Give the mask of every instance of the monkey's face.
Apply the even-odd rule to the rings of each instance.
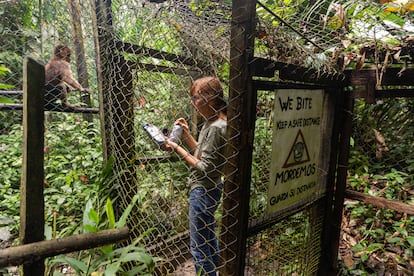
[[[62,46],[60,45],[55,48],[55,55],[59,58],[68,62],[72,61],[71,60],[71,50],[66,46]]]
[[[70,63],[71,59],[71,54],[70,53],[66,55],[62,58],[69,63]]]
[[[62,50],[60,54],[61,54],[61,58],[66,61],[70,63],[71,59],[71,53],[69,49],[66,49]]]

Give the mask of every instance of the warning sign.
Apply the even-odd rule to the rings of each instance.
[[[292,206],[309,198],[314,194],[317,187],[319,155],[321,140],[321,120],[323,108],[324,92],[321,90],[281,90],[276,92],[275,105],[275,116],[272,147],[271,177],[269,185],[268,205],[267,212],[272,213]]]
[[[283,166],[283,168],[287,168],[293,166],[308,162],[310,161],[309,154],[303,135],[301,130],[299,129],[296,137],[289,154]]]

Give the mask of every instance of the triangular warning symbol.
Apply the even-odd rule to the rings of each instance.
[[[282,168],[286,168],[304,163],[310,161],[310,158],[306,143],[304,139],[304,137],[301,130],[299,129],[293,144],[290,150],[288,157],[285,162]]]

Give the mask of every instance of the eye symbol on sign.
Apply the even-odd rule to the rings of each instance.
[[[282,167],[282,168],[286,168],[308,162],[310,161],[310,157],[306,143],[303,135],[301,130],[299,129],[295,139],[292,145],[287,158]]]
[[[303,142],[299,141],[293,146],[294,159],[296,162],[300,162],[302,160],[305,148],[305,146]]]

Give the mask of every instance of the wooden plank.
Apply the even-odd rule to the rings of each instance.
[[[343,132],[343,126],[349,127],[349,125],[342,123],[350,121],[344,121],[344,116],[349,113],[344,111],[344,104],[349,95],[342,90],[329,89],[327,90],[330,100],[335,102],[335,107],[328,116],[334,117],[332,128],[332,134],[329,142],[330,144],[329,168],[325,169],[328,173],[326,179],[326,191],[324,200],[324,220],[321,239],[322,247],[320,261],[318,275],[331,275],[334,271],[334,267],[337,260],[336,255],[337,250],[338,240],[333,240],[333,238],[337,232],[332,230],[332,228],[338,229],[334,222],[337,218],[334,215],[332,206],[334,206],[335,194],[335,180],[337,176],[337,160],[339,152],[343,154],[341,146],[347,145],[345,141],[340,142],[343,137],[340,136],[349,132]]]
[[[138,69],[145,70],[149,72],[163,73],[167,73],[177,75],[187,76],[189,75],[194,79],[201,77],[203,73],[202,72],[184,68],[171,67],[159,65],[141,63],[137,62],[128,61],[128,66],[132,69]]]
[[[24,61],[23,77],[23,159],[22,163],[20,213],[20,240],[21,244],[26,244],[44,240],[44,197],[43,193],[44,177],[44,113],[43,109],[44,103],[44,89],[45,77],[44,66],[30,57],[26,57]],[[23,271],[24,275],[43,275],[45,267],[41,258],[36,262],[23,266]]]
[[[0,110],[23,110],[23,104],[6,104],[0,103]]]
[[[28,264],[41,261],[45,258],[58,255],[96,247],[117,242],[126,239],[129,235],[129,231],[128,227],[122,227],[124,228],[104,230],[96,233],[90,233],[82,234],[51,240],[36,242],[15,247],[12,247],[0,250],[0,268],[15,265]],[[27,273],[27,275],[44,275],[42,274],[35,274]]]
[[[171,62],[193,66],[200,68],[210,68],[211,66],[200,60],[195,60],[193,56],[187,57],[181,56],[174,54],[153,49],[125,42],[120,41],[116,41],[116,49],[119,51],[132,54],[139,55],[143,55],[148,56],[162,60],[166,60]]]
[[[375,90],[374,95],[375,95],[375,99],[390,98],[409,98],[414,97],[414,89],[407,89],[397,88],[395,89],[387,89]],[[367,97],[367,89],[363,88],[360,88],[355,90],[351,92],[351,96],[354,98],[363,98]]]
[[[299,82],[317,84],[328,86],[334,88],[342,87],[346,85],[345,75],[333,72],[328,73],[328,72],[317,71],[316,69],[300,67],[290,64],[285,66],[279,70],[279,77],[282,81],[285,80],[295,81]]]
[[[110,125],[110,121],[106,115],[108,111],[108,107],[110,83],[110,75],[109,68],[110,60],[114,52],[112,40],[109,32],[105,31],[108,29],[111,30],[112,26],[111,1],[105,0],[90,0],[92,19],[92,25],[94,33],[94,41],[96,56],[96,71],[97,77],[98,95],[100,110],[101,131],[102,151],[104,163],[105,163],[109,160],[108,150],[110,135],[108,130]]]
[[[382,78],[381,86],[393,86],[414,85],[413,80],[414,68],[409,68],[401,74],[401,77],[398,76],[399,71],[400,73],[401,68],[388,68]],[[368,69],[356,70],[346,70],[344,73],[346,77],[346,81],[349,85],[354,86],[365,86],[369,81],[372,82],[377,83],[376,72],[376,68],[366,68]]]
[[[294,83],[288,82],[270,81],[258,80],[254,80],[253,82],[253,86],[255,90],[270,91],[275,91],[277,88],[278,90],[285,89],[323,89],[327,88],[325,86],[309,84]]]
[[[407,98],[414,97],[414,89],[386,89],[384,90],[376,90],[375,93],[375,97],[378,98],[402,98]]]
[[[285,81],[292,81],[304,83],[310,83],[313,85],[319,84],[319,85],[335,87],[340,87],[345,85],[345,75],[338,73],[333,72],[329,74],[324,74],[314,69],[310,68],[301,67],[296,65],[284,63],[262,58],[256,57],[250,62],[250,68],[252,76],[261,77],[266,77],[270,78],[275,77],[276,71],[279,71],[279,76],[280,80]]]
[[[57,104],[50,104],[45,106],[45,111],[65,112],[72,113],[94,114],[98,114],[99,112],[99,108],[84,107],[74,106],[75,107],[61,105]]]
[[[348,189],[347,191],[346,189],[345,197],[349,199],[356,200],[360,201],[367,204],[371,204],[377,207],[395,210],[396,211],[402,213],[406,213],[410,215],[414,215],[414,206],[412,205],[401,202],[389,200],[381,197],[373,196],[354,191]]]

